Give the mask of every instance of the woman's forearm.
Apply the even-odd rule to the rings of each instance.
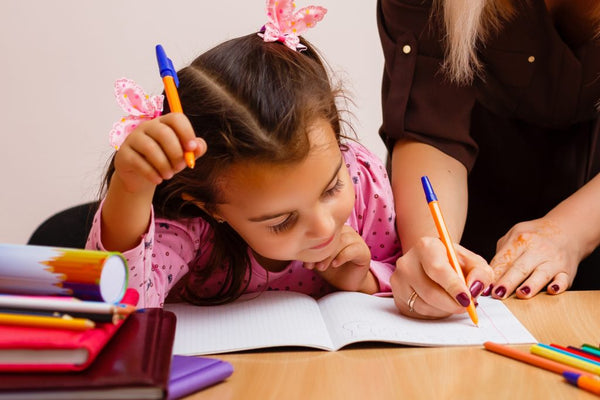
[[[459,242],[462,235],[466,219],[468,202],[467,181],[467,170],[463,164],[432,146],[426,144],[410,141],[398,141],[393,149],[391,178],[397,216],[396,220],[398,232],[404,252],[411,248],[420,237],[438,235],[425,199],[420,179],[422,175],[427,175],[434,186],[448,228],[453,241]]]
[[[545,216],[555,223],[562,229],[564,229],[566,234],[573,239],[572,243],[578,254],[580,260],[584,258],[600,245],[600,174],[598,174],[584,186],[559,204]]]

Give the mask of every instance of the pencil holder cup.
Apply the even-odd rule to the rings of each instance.
[[[113,252],[28,245],[0,244],[0,293],[31,295],[58,295],[75,297],[83,300],[102,301],[110,303],[117,303],[122,299],[128,282],[128,270],[125,258],[119,252]]]

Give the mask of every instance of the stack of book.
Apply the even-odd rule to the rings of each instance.
[[[137,309],[138,292],[127,288],[128,272],[126,261],[120,253],[25,245],[0,244],[0,399],[177,399],[226,379],[234,372],[232,365],[219,359],[172,355],[175,332],[176,318],[174,313],[158,308]]]
[[[0,399],[38,398],[49,399],[115,398],[158,399],[167,397],[176,319],[174,314],[159,308],[136,310],[138,299],[137,291],[127,288],[127,267],[125,259],[118,253],[37,246],[0,244]]]

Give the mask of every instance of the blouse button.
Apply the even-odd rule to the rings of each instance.
[[[535,61],[535,57],[533,56],[529,56],[528,58],[528,62],[531,63],[533,63]]]
[[[402,47],[402,50],[404,54],[409,54],[411,51],[412,50],[410,45],[407,44]]]

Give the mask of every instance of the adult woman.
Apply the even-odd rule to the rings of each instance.
[[[378,25],[386,61],[383,83],[383,124],[380,132],[391,153],[392,182],[396,198],[397,224],[405,254],[397,263],[394,292],[400,311],[407,312],[406,302],[414,291],[420,296],[411,306],[416,316],[441,316],[453,311],[442,306],[442,288],[437,296],[425,295],[432,286],[438,285],[448,290],[446,278],[439,278],[425,254],[432,242],[424,242],[422,237],[437,236],[424,203],[419,177],[427,173],[436,188],[452,237],[488,260],[494,272],[493,297],[505,298],[515,291],[519,298],[530,298],[546,287],[549,294],[559,294],[572,286],[580,289],[600,287],[594,268],[600,268],[600,254],[596,249],[600,242],[600,132],[598,105],[600,98],[600,3],[592,0],[473,0],[468,2],[452,0],[419,1],[380,0],[378,4]],[[471,292],[480,292],[478,285]]]

